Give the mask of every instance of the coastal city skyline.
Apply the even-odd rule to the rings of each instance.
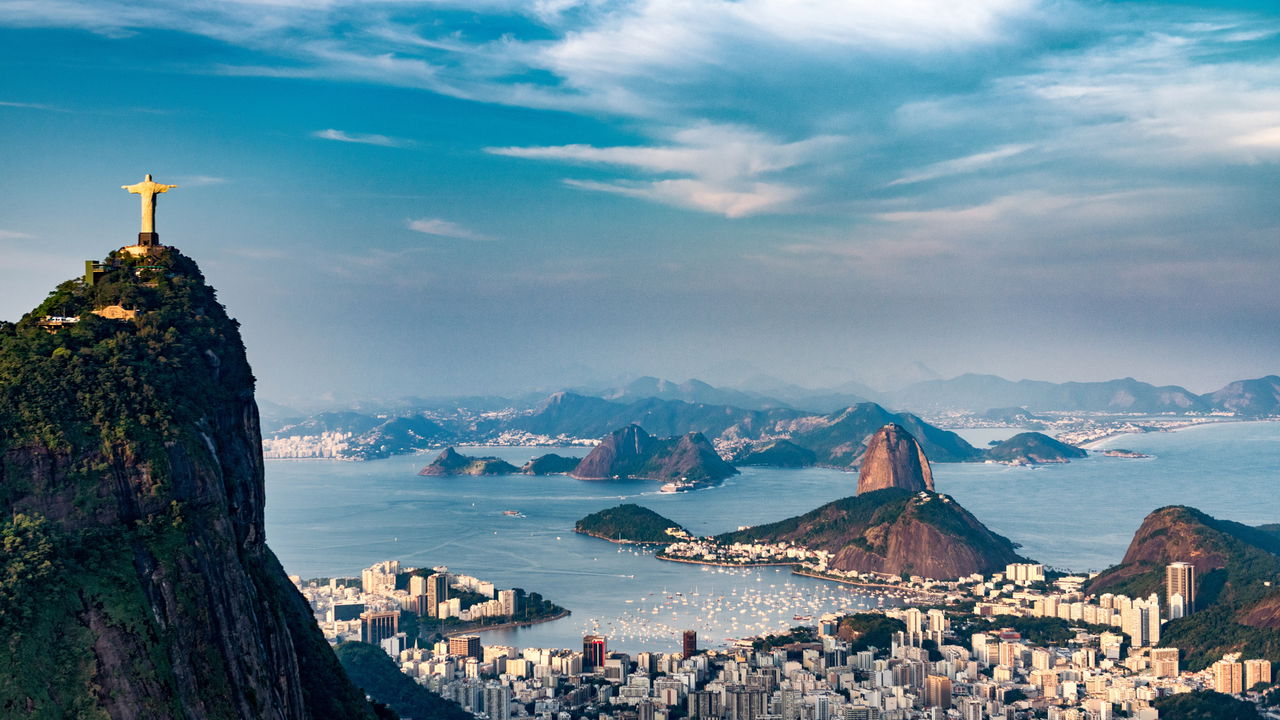
[[[1,61],[14,70],[0,98],[8,174],[0,201],[5,255],[0,317],[15,321],[28,307],[24,300],[68,276],[61,268],[97,253],[106,235],[130,232],[132,215],[114,187],[147,173],[184,187],[166,206],[166,238],[197,256],[247,333],[263,395],[283,402],[319,392],[349,398],[513,392],[642,375],[719,381],[754,370],[811,386],[858,380],[883,390],[915,378],[903,369],[918,362],[947,378],[967,371],[1055,381],[1133,378],[1208,392],[1229,381],[1273,372],[1277,217],[1277,16],[1268,2],[1206,4],[985,0],[934,12],[928,3],[570,3],[393,3],[384,8],[342,2],[114,3],[0,3]]]

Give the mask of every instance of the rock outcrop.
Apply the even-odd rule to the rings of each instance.
[[[870,439],[860,467],[857,489],[858,495],[888,488],[898,488],[910,491],[934,491],[931,468],[923,450],[912,435],[896,424],[889,424],[877,431]]]
[[[254,382],[237,327],[205,283],[195,263],[171,248],[140,259],[114,255],[109,270],[92,286],[76,280],[61,284],[40,307],[15,324],[0,324],[0,522],[6,552],[0,556],[0,692],[0,716],[38,718],[269,718],[273,720],[374,717],[362,693],[349,681],[313,619],[310,609],[263,540],[264,475]],[[52,335],[36,325],[50,304],[82,318]],[[91,314],[92,308],[123,302],[139,310],[137,317],[113,319]]]
[[[709,441],[700,433],[689,433],[677,438],[656,439],[638,426],[633,424],[607,435],[578,465],[571,473],[574,478],[594,480],[614,478],[647,479],[665,481],[677,481],[692,485],[702,485],[717,482],[739,472],[720,457]]]
[[[452,447],[447,447],[433,461],[419,472],[419,476],[446,476],[469,475],[473,476],[494,475],[505,475],[519,473],[520,469],[496,457],[473,457],[460,454]]]
[[[1024,432],[1016,435],[990,448],[986,454],[988,459],[1013,464],[1062,463],[1075,459],[1087,457],[1087,451],[1059,441],[1047,435],[1037,432]]]
[[[720,542],[792,542],[807,548],[832,553],[827,563],[834,569],[900,574],[905,573],[940,579],[951,579],[974,573],[990,573],[1010,563],[1021,561],[1012,542],[988,529],[949,496],[928,492],[913,492],[898,488],[889,488],[835,501],[803,515],[716,537]]]

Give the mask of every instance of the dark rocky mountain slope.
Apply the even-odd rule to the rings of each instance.
[[[5,550],[0,566],[0,716],[39,718],[268,718],[280,720],[374,717],[364,695],[349,681],[315,623],[309,607],[264,542],[262,453],[254,384],[236,322],[228,317],[194,262],[170,248],[147,258],[111,255],[111,269],[91,286],[80,280],[65,282],[21,322],[0,324],[0,528]],[[37,325],[44,315],[77,315],[81,321],[52,333]],[[135,319],[111,320],[92,312],[112,304],[138,311]]]

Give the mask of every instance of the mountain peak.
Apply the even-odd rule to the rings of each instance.
[[[870,438],[861,465],[857,488],[857,495],[888,488],[899,488],[911,491],[934,491],[931,468],[923,450],[913,436],[902,427],[894,423],[885,425]]]

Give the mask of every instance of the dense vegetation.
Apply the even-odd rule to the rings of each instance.
[[[857,652],[873,647],[879,650],[886,650],[891,647],[893,634],[906,631],[906,624],[900,620],[875,613],[859,613],[842,618],[839,623],[838,631],[839,637],[851,643],[851,650]]]
[[[166,472],[164,443],[191,439],[203,409],[245,389],[252,391],[253,379],[243,355],[236,322],[228,318],[193,262],[174,251],[144,261],[125,257],[110,258],[120,267],[107,273],[92,287],[78,279],[61,283],[42,304],[16,324],[0,329],[0,449],[33,442],[54,450],[104,446],[154,462],[156,473]],[[50,334],[36,325],[45,315],[78,315],[81,321]],[[117,304],[140,312],[135,320],[111,320],[91,313],[93,309]]]
[[[671,543],[676,539],[666,532],[671,528],[683,530],[677,523],[647,508],[634,504],[625,504],[593,513],[577,521],[574,531],[596,537],[618,541],[646,543]]]
[[[775,648],[797,643],[813,643],[818,641],[814,628],[806,626],[796,626],[787,632],[776,634],[770,634],[752,640],[752,648],[757,651],[767,651]]]
[[[1257,720],[1261,717],[1256,706],[1251,702],[1239,700],[1230,695],[1220,693],[1213,691],[1200,691],[1173,695],[1156,699],[1153,704],[1162,720]]]
[[[1054,617],[1030,617],[998,615],[988,618],[971,618],[963,631],[967,634],[982,632],[990,633],[1009,628],[1021,634],[1024,639],[1034,645],[1062,645],[1075,637],[1077,628],[1086,630],[1091,633],[1116,632],[1117,628],[1107,625],[1098,625],[1079,622],[1073,622]]]
[[[344,670],[354,683],[373,699],[388,706],[401,716],[407,718],[437,720],[473,720],[473,716],[455,702],[448,700],[420,685],[400,671],[399,666],[381,648],[362,642],[345,642],[338,645],[335,650]]]

